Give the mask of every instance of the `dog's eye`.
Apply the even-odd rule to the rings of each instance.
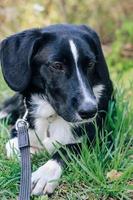
[[[50,67],[56,70],[58,70],[63,71],[64,69],[64,64],[60,62],[55,62],[51,64]]]

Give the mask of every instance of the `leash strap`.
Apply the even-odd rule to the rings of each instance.
[[[28,124],[26,120],[24,119],[18,119],[16,123],[16,129],[18,133],[18,142],[20,151],[21,163],[21,172],[20,185],[19,200],[30,200],[31,184],[31,169],[30,152],[30,147],[28,131]]]

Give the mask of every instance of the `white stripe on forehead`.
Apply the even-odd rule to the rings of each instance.
[[[75,62],[76,67],[77,69],[78,56],[78,52],[76,47],[73,41],[74,40],[69,40],[70,46],[71,51]]]
[[[89,102],[94,103],[89,94],[85,85],[83,81],[80,73],[78,67],[78,57],[79,57],[77,48],[73,40],[69,40],[70,47],[73,57],[76,67],[77,76],[80,84],[81,89],[83,93],[84,100],[85,102]]]

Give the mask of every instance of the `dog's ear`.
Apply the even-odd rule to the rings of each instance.
[[[81,29],[84,31],[88,34],[89,38],[93,41],[94,47],[96,54],[97,60],[96,65],[97,71],[101,80],[107,84],[109,82],[110,82],[109,72],[108,69],[105,59],[102,49],[100,40],[98,34],[93,30],[89,27],[85,26],[87,25],[83,25],[82,24]]]
[[[40,39],[42,34],[39,30],[40,29],[31,29],[33,30],[28,30],[9,37],[1,42],[0,47],[0,57],[3,75],[7,83],[10,87],[12,89],[20,92],[24,90],[27,87],[31,77],[31,75],[30,60],[33,53],[36,42]]]

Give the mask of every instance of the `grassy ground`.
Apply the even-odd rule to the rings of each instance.
[[[70,159],[72,159],[72,162],[68,163],[68,167],[66,168],[62,177],[60,181],[60,185],[54,194],[48,199],[69,200],[87,200],[122,199],[133,199],[133,130],[133,125],[132,121],[133,117],[132,106],[129,102],[130,94],[127,100],[127,92],[133,91],[133,86],[130,86],[129,90],[124,91],[120,88],[116,90],[117,97],[116,114],[114,120],[112,119],[112,115],[114,104],[110,102],[109,109],[107,118],[104,129],[105,137],[102,132],[100,138],[97,137],[96,141],[96,145],[94,147],[90,147],[89,152],[86,143],[86,139],[84,139],[83,146],[82,154],[80,158],[76,158],[75,156],[70,154]],[[6,158],[5,149],[5,144],[8,138],[9,133],[7,127],[6,122],[0,124],[1,131],[0,138],[0,199],[2,200],[11,199],[15,199],[18,194],[18,187],[19,183],[20,171],[19,164],[16,158],[9,160]],[[49,159],[49,156],[43,152],[41,152],[37,155],[32,158],[33,171],[45,161]],[[113,141],[113,145],[110,146],[107,139],[110,135]],[[38,200],[45,200],[49,198],[46,195],[45,197],[35,198],[31,198]]]

